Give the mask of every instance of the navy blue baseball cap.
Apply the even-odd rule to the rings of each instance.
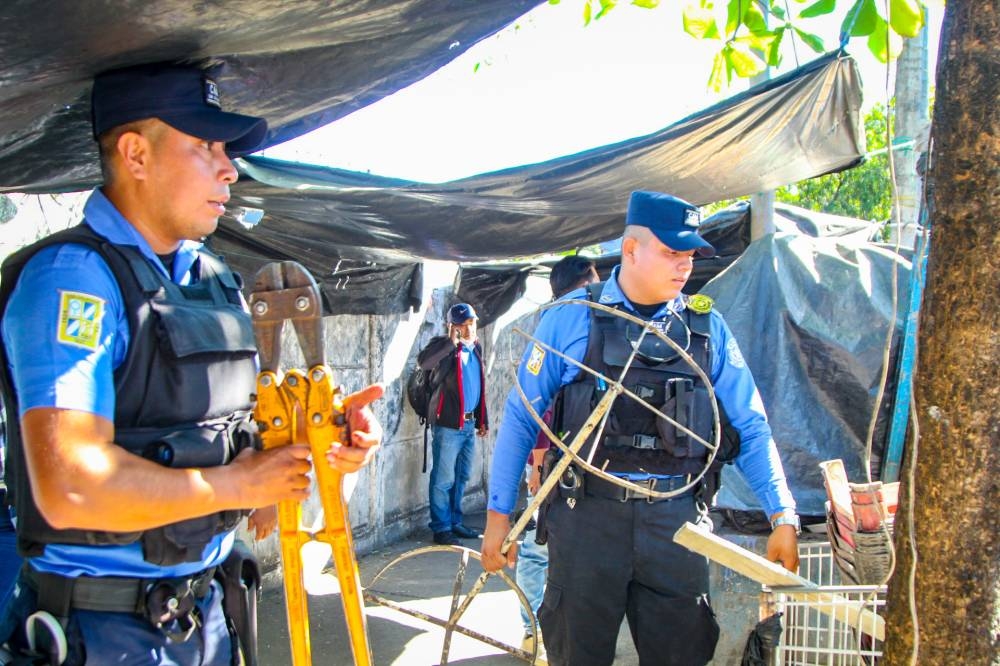
[[[646,227],[663,243],[674,250],[681,251],[696,250],[700,256],[711,257],[715,255],[715,248],[698,234],[701,218],[698,207],[671,195],[647,191],[635,191],[631,195],[626,216],[626,226],[632,225]]]
[[[463,324],[471,319],[479,319],[472,306],[466,303],[459,303],[452,306],[449,310],[447,316],[447,320],[449,324]]]
[[[155,63],[107,71],[95,77],[91,95],[93,132],[95,139],[108,130],[126,123],[155,117],[181,132],[204,140],[224,142],[228,155],[237,156],[253,152],[261,147],[267,135],[267,122],[262,118],[222,111],[219,87],[208,71],[195,66],[172,63]]]

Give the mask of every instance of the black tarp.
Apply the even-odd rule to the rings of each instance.
[[[537,0],[297,0],[291,3],[256,0],[215,0],[206,3],[187,0],[52,0],[3,0],[0,11],[0,191],[37,192],[78,191],[100,182],[96,148],[90,133],[89,93],[93,76],[100,71],[126,65],[176,59],[208,60],[223,65],[220,81],[225,108],[266,117],[270,123],[269,146],[283,142],[331,122],[422,79],[541,2]]]
[[[910,261],[888,248],[847,235],[815,237],[806,234],[779,232],[751,244],[738,260],[701,290],[711,296],[735,335],[760,390],[791,487],[803,515],[823,516],[826,497],[818,462],[841,457],[851,478],[865,478],[864,459],[870,416],[874,413],[884,354],[893,317],[892,272],[896,267],[898,303],[908,303]],[[877,477],[887,430],[895,382],[895,349],[904,321],[896,316],[890,348],[890,373],[873,440],[872,473]],[[728,466],[724,471],[724,487],[719,496],[719,506],[743,510],[757,508],[756,499],[737,472]]]
[[[543,162],[439,184],[430,184],[256,157],[241,162],[242,179],[233,188],[233,205],[264,209],[264,221],[247,234],[260,236],[262,244],[301,242],[320,246],[342,258],[402,261],[425,258],[465,261],[484,261],[552,252],[593,244],[620,235],[629,193],[637,188],[669,192],[698,204],[745,195],[851,166],[859,161],[865,150],[860,124],[860,82],[854,60],[835,52],[647,136]]]
[[[379,315],[403,313],[420,310],[423,285],[423,263],[398,264],[344,260],[331,261],[325,255],[305,254],[298,248],[292,248],[290,253],[278,247],[257,245],[252,237],[232,233],[228,226],[223,226],[207,241],[210,248],[222,256],[243,278],[247,286],[252,286],[257,271],[268,262],[290,260],[299,262],[313,275],[321,289],[324,313],[328,315]]]

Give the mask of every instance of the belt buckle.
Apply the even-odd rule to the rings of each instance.
[[[655,450],[656,446],[656,437],[652,435],[638,434],[633,434],[633,448],[641,450]]]

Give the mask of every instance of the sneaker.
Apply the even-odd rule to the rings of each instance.
[[[457,537],[450,531],[443,531],[433,533],[433,540],[436,545],[445,545],[458,546],[462,544]]]
[[[480,533],[461,524],[457,524],[452,526],[451,532],[457,537],[465,539],[472,539],[479,538]]]
[[[526,631],[522,639],[521,648],[523,650],[530,653],[534,651],[535,641],[535,637],[530,631]]]

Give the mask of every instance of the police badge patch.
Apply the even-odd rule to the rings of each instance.
[[[90,350],[96,349],[100,339],[104,300],[94,296],[77,292],[61,291],[57,342]]]
[[[703,294],[696,294],[689,297],[687,301],[687,307],[694,312],[698,314],[706,314],[710,312],[714,304],[713,298]]]
[[[526,369],[532,374],[537,376],[540,372],[542,364],[544,360],[546,352],[536,344],[532,348],[530,356],[526,364]]]
[[[728,363],[736,368],[742,369],[746,365],[745,360],[739,348],[737,341],[731,338],[727,343],[726,350]]]

